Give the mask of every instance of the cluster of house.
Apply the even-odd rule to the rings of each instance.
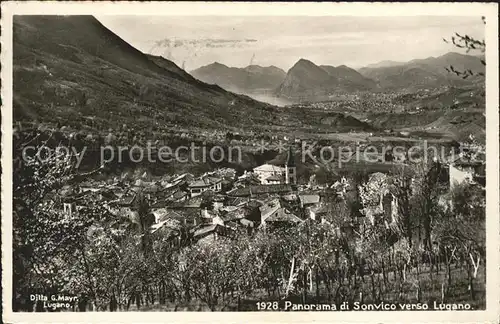
[[[297,181],[297,174],[292,152],[290,150],[283,166],[265,164],[257,167],[239,177],[234,177],[230,184],[226,184],[223,179],[214,174],[209,174],[188,182],[185,187],[191,196],[184,200],[171,203],[162,200],[150,207],[155,220],[151,227],[151,231],[165,237],[172,237],[174,242],[180,242],[183,238],[199,242],[210,241],[221,235],[232,235],[241,231],[249,233],[261,228],[290,226],[301,222],[308,218],[319,219],[312,211],[320,208],[320,195],[315,192],[298,192],[296,187]]]
[[[121,217],[126,217],[142,231],[147,230],[156,235],[171,239],[174,244],[186,239],[197,241],[211,240],[220,235],[230,235],[239,231],[251,232],[259,228],[264,228],[297,224],[308,218],[321,220],[320,196],[317,191],[297,191],[297,174],[292,152],[290,150],[284,166],[264,164],[238,177],[233,169],[222,169],[208,173],[196,178],[190,174],[184,174],[166,179],[153,181],[146,173],[135,180],[114,179],[113,183],[90,181],[81,183],[74,187],[67,186],[60,193],[63,211],[69,217],[89,201],[101,201],[111,214]],[[137,205],[140,196],[147,200],[149,207],[149,213],[145,219],[139,215]]]
[[[297,170],[291,150],[283,166],[264,164],[238,177],[233,169],[223,169],[208,173],[196,178],[189,173],[157,181],[148,180],[146,176],[132,182],[115,181],[110,183],[83,182],[76,188],[65,188],[61,192],[63,210],[68,216],[77,211],[87,198],[92,197],[94,201],[102,201],[109,212],[119,217],[128,217],[133,224],[156,235],[160,235],[171,240],[173,244],[178,244],[184,240],[204,241],[214,239],[221,235],[230,235],[240,231],[251,232],[257,229],[298,224],[307,219],[312,219],[319,222],[325,222],[329,206],[323,202],[322,195],[328,190],[336,194],[338,198],[342,198],[349,192],[356,192],[347,179],[343,177],[328,187],[311,186],[307,187],[297,185]],[[360,212],[372,222],[382,214],[387,223],[391,224],[397,221],[397,200],[388,190],[380,192],[380,202],[371,208],[365,208]],[[473,181],[484,181],[484,163],[468,163],[456,161],[449,165],[449,180],[451,184],[468,180]],[[148,201],[150,212],[146,220],[141,220],[136,207],[139,192]],[[375,181],[385,174],[375,173],[370,177],[370,181]]]
[[[217,195],[213,196],[211,207],[204,206],[202,197],[199,196],[189,200],[184,204],[165,206],[153,206],[152,211],[154,222],[151,226],[152,233],[161,233],[162,237],[170,237],[179,241],[183,239],[183,229],[185,239],[201,242],[211,241],[220,236],[232,235],[243,232],[251,233],[257,229],[283,227],[299,224],[312,215],[303,212],[298,207],[299,202],[304,200],[305,195],[296,195],[289,197],[291,190],[287,196],[285,191],[280,194],[267,194],[239,197],[228,195]],[[312,194],[314,203],[308,203],[307,208],[313,207],[318,208],[320,201],[319,195]]]

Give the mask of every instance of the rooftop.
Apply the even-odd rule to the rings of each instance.
[[[318,204],[320,200],[320,196],[318,195],[300,195],[299,198],[302,205],[311,204]]]
[[[171,204],[170,208],[200,208],[202,201],[203,198],[200,196],[196,196],[187,200],[178,202],[175,202]]]
[[[287,193],[292,192],[292,187],[288,184],[272,184],[268,185],[261,185],[251,186],[243,188],[234,189],[226,193],[230,196],[237,197],[243,197],[250,196],[250,194],[254,195],[265,194],[276,194]]]
[[[241,219],[245,217],[246,215],[246,210],[243,205],[242,207],[237,208],[226,212],[221,213],[221,218],[225,221],[229,221],[237,219]]]
[[[202,179],[194,180],[193,182],[189,183],[189,187],[205,187],[209,186],[214,185],[221,182],[222,180],[222,179],[214,177],[206,177]]]
[[[202,227],[195,230],[193,236],[196,237],[203,236],[210,233],[215,231],[219,228],[222,228],[222,226],[218,224],[213,224],[211,225]]]
[[[155,224],[154,223],[151,227],[151,233],[154,233],[163,228],[167,228],[170,230],[177,231],[181,229],[181,225],[179,221],[175,219],[167,219]]]
[[[266,219],[263,221],[268,222],[280,222],[299,223],[303,221],[299,217],[294,214],[283,208],[279,208],[276,212]]]
[[[260,207],[259,208],[261,215],[261,219],[264,221],[273,214],[278,211],[281,207],[280,201],[277,199],[273,199],[273,200],[265,204]]]
[[[285,168],[278,166],[277,166],[270,164],[263,164],[253,169],[253,171],[258,172],[272,172],[281,173],[285,171]]]

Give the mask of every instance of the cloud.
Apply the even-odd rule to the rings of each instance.
[[[153,44],[149,52],[152,53],[158,50],[169,50],[180,47],[185,47],[193,49],[206,48],[228,48],[240,47],[244,46],[249,43],[254,43],[258,41],[254,39],[216,39],[212,38],[198,39],[176,39],[178,38],[171,39],[167,38],[162,40],[152,41]]]
[[[359,66],[386,60],[408,60],[440,55],[457,49],[442,41],[442,37],[448,37],[455,32],[466,33],[481,40],[484,36],[484,26],[480,17],[413,16],[405,17],[351,17],[331,16],[318,17],[296,16],[261,16],[227,17],[205,16],[181,17],[109,16],[104,18],[98,17],[106,26],[140,50],[167,57],[179,64],[184,61],[192,69],[217,61],[232,66],[246,66],[254,53],[256,65],[274,65],[288,70],[299,58],[308,58],[319,64],[339,65],[348,63]]]

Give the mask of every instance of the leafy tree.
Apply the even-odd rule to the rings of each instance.
[[[485,235],[486,231],[485,226],[485,200],[484,191],[472,184],[467,183],[463,183],[453,187],[452,192],[452,210],[445,214],[437,222],[435,231],[436,239],[444,251],[448,268],[448,286],[451,286],[452,282],[450,265],[454,258],[455,261],[461,260],[467,264],[467,270],[469,281],[469,289],[472,299],[475,300],[474,279],[476,277],[481,258],[485,258]]]
[[[55,274],[53,267],[57,264],[62,256],[73,254],[86,228],[89,224],[88,220],[77,217],[70,221],[61,214],[55,207],[61,200],[60,194],[64,186],[73,184],[99,170],[84,173],[80,172],[74,166],[75,156],[62,154],[56,148],[50,149],[49,145],[52,134],[46,135],[38,131],[29,133],[22,133],[14,135],[13,209],[13,257],[14,261],[13,296],[13,304],[15,309],[22,310],[30,310],[32,305],[26,298],[30,293],[31,281],[36,280],[41,287],[49,288],[49,286],[60,285],[49,278],[39,278],[43,274]],[[23,155],[23,149],[29,145],[36,149],[46,148],[44,155]]]
[[[191,289],[194,295],[202,301],[205,302],[211,311],[225,308],[231,300],[231,292],[238,286],[236,274],[237,256],[228,247],[228,243],[224,238],[207,244],[198,244],[188,247],[182,251],[180,258],[181,265],[180,270],[188,277],[191,284]]]

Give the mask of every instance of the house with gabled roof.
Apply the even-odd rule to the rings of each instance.
[[[272,228],[281,228],[290,226],[294,226],[304,221],[299,217],[286,208],[280,207],[273,207],[266,210],[261,222],[260,227],[265,228],[269,227]]]
[[[253,169],[254,174],[256,174],[262,185],[270,184],[274,184],[275,183],[274,179],[279,179],[280,181],[282,176],[283,178],[285,173],[285,168],[278,166],[270,164],[263,164]],[[269,178],[271,178],[271,182],[268,181]]]
[[[319,204],[320,202],[320,196],[317,194],[302,194],[304,195],[299,195],[299,199],[301,208],[304,208]]]
[[[154,236],[158,237],[157,241],[161,241],[161,244],[165,244],[165,242],[171,246],[180,246],[184,240],[186,243],[188,239],[187,232],[183,230],[183,227],[180,221],[175,219],[169,218],[156,224],[153,224],[150,228],[150,233]]]
[[[201,244],[205,244],[210,243],[216,240],[221,236],[226,236],[231,229],[228,227],[223,225],[217,224],[209,224],[211,225],[202,226],[192,229],[191,232],[194,240]]]
[[[236,220],[242,219],[246,217],[248,213],[248,211],[245,205],[241,205],[239,206],[229,206],[223,210],[219,211],[220,218],[224,221],[224,223]]]
[[[222,179],[216,177],[208,176],[201,179],[195,180],[189,183],[188,185],[188,189],[191,195],[191,197],[193,197],[197,196],[206,191],[210,190],[216,192],[220,192],[222,189]]]
[[[263,225],[267,218],[268,218],[278,211],[282,206],[281,205],[280,200],[276,198],[277,199],[271,199],[273,200],[267,202],[261,206],[260,205],[259,209],[261,216],[261,225],[262,223]]]
[[[306,215],[308,215],[310,219],[323,223],[325,222],[328,211],[327,205],[325,204],[318,204],[320,205],[315,205],[306,208]]]
[[[201,223],[201,217],[199,209],[178,209],[174,210],[167,207],[162,207],[158,208],[152,208],[152,214],[155,219],[155,223],[161,222],[167,219],[173,219],[178,220],[182,224],[186,226],[195,226]]]
[[[189,198],[189,194],[187,192],[180,190],[178,190],[168,197],[168,200],[179,202],[187,200]]]
[[[227,197],[227,203],[226,201],[227,206],[238,206],[238,205],[247,203],[250,200],[246,197]]]
[[[175,219],[180,221],[184,224],[184,219],[185,217],[178,212],[177,211],[166,208],[152,208],[152,213],[155,217],[155,223],[158,223],[166,220],[167,219]]]
[[[284,208],[279,208],[278,210],[267,218],[266,217],[265,223],[286,223],[297,224],[303,222],[303,220],[288,210]]]

